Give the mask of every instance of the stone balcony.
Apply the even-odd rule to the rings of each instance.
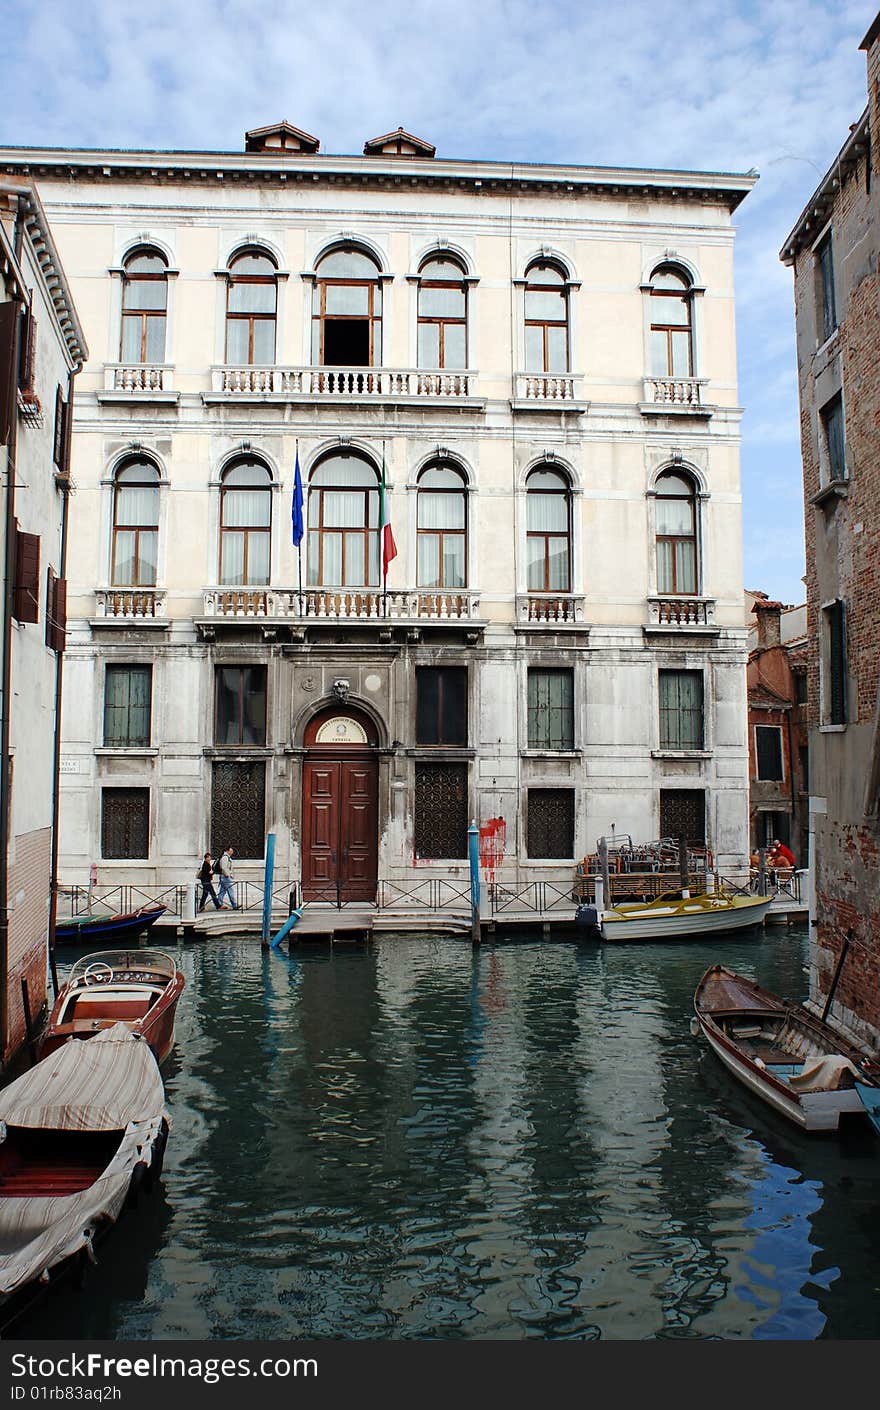
[[[204,590],[204,622],[248,622],[296,626],[327,624],[362,625],[378,627],[400,625],[411,627],[473,626],[481,629],[483,624],[479,616],[479,594],[471,591],[388,590],[385,594],[380,589],[308,588],[213,587]]]
[[[173,387],[173,365],[164,363],[109,363],[104,365],[104,388],[96,394],[99,402],[130,402],[142,404],[153,402],[172,404],[178,402],[179,394]]]
[[[588,410],[588,403],[578,399],[578,388],[581,378],[575,374],[551,373],[531,373],[519,372],[514,375],[514,395],[510,405],[514,411],[541,412],[565,412],[582,413]]]
[[[379,367],[299,367],[222,365],[212,368],[212,390],[202,396],[205,403],[276,402],[296,402],[323,405],[454,405],[461,409],[482,410],[486,402],[477,395],[477,374],[469,370],[396,369]]]
[[[96,615],[91,620],[92,626],[131,626],[167,629],[171,625],[166,613],[166,594],[163,589],[115,587],[104,589],[97,589],[95,593]]]
[[[707,379],[688,377],[646,377],[643,382],[643,400],[639,407],[643,414],[666,415],[670,414],[709,417],[713,414],[713,408],[706,403],[705,394]]]
[[[644,632],[693,632],[717,635],[721,629],[715,625],[715,600],[707,597],[676,595],[656,595],[648,598],[648,621],[644,628]]]
[[[516,615],[517,625],[530,628],[534,626],[551,628],[581,626],[584,621],[584,599],[583,595],[567,594],[543,594],[532,593],[525,595],[518,595],[516,601]]]

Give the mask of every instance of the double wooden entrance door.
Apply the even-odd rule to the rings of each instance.
[[[354,756],[349,752],[345,757],[307,758],[304,764],[303,785],[303,840],[302,879],[304,900],[371,901],[375,899],[377,879],[377,830],[378,765],[374,756]]]

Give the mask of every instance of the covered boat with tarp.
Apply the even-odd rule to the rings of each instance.
[[[120,1022],[86,1042],[68,1042],[0,1092],[0,1324],[6,1325],[37,1295],[83,1258],[93,1259],[93,1245],[117,1219],[131,1190],[160,1173],[169,1126],[160,1071],[147,1043]]]
[[[94,941],[104,942],[121,940],[132,941],[139,935],[149,931],[167,909],[164,905],[156,903],[143,906],[133,911],[113,914],[105,912],[94,912],[58,919],[55,930],[56,943],[90,944]]]
[[[858,1088],[876,1091],[880,1082],[880,1065],[800,1005],[785,1000],[761,988],[755,981],[717,964],[706,970],[694,995],[695,1030],[701,1033],[728,1070],[753,1093],[806,1132],[838,1132],[842,1117],[865,1117],[865,1107]]]

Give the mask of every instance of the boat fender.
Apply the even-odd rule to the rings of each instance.
[[[690,1032],[692,1036],[697,1037],[701,1033],[699,1021],[696,1017],[692,1017],[690,1021]]]

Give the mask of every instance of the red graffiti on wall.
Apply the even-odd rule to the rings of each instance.
[[[479,833],[479,855],[481,867],[490,883],[494,882],[495,873],[504,861],[506,841],[506,823],[504,818],[497,817],[489,819],[481,825]]]

